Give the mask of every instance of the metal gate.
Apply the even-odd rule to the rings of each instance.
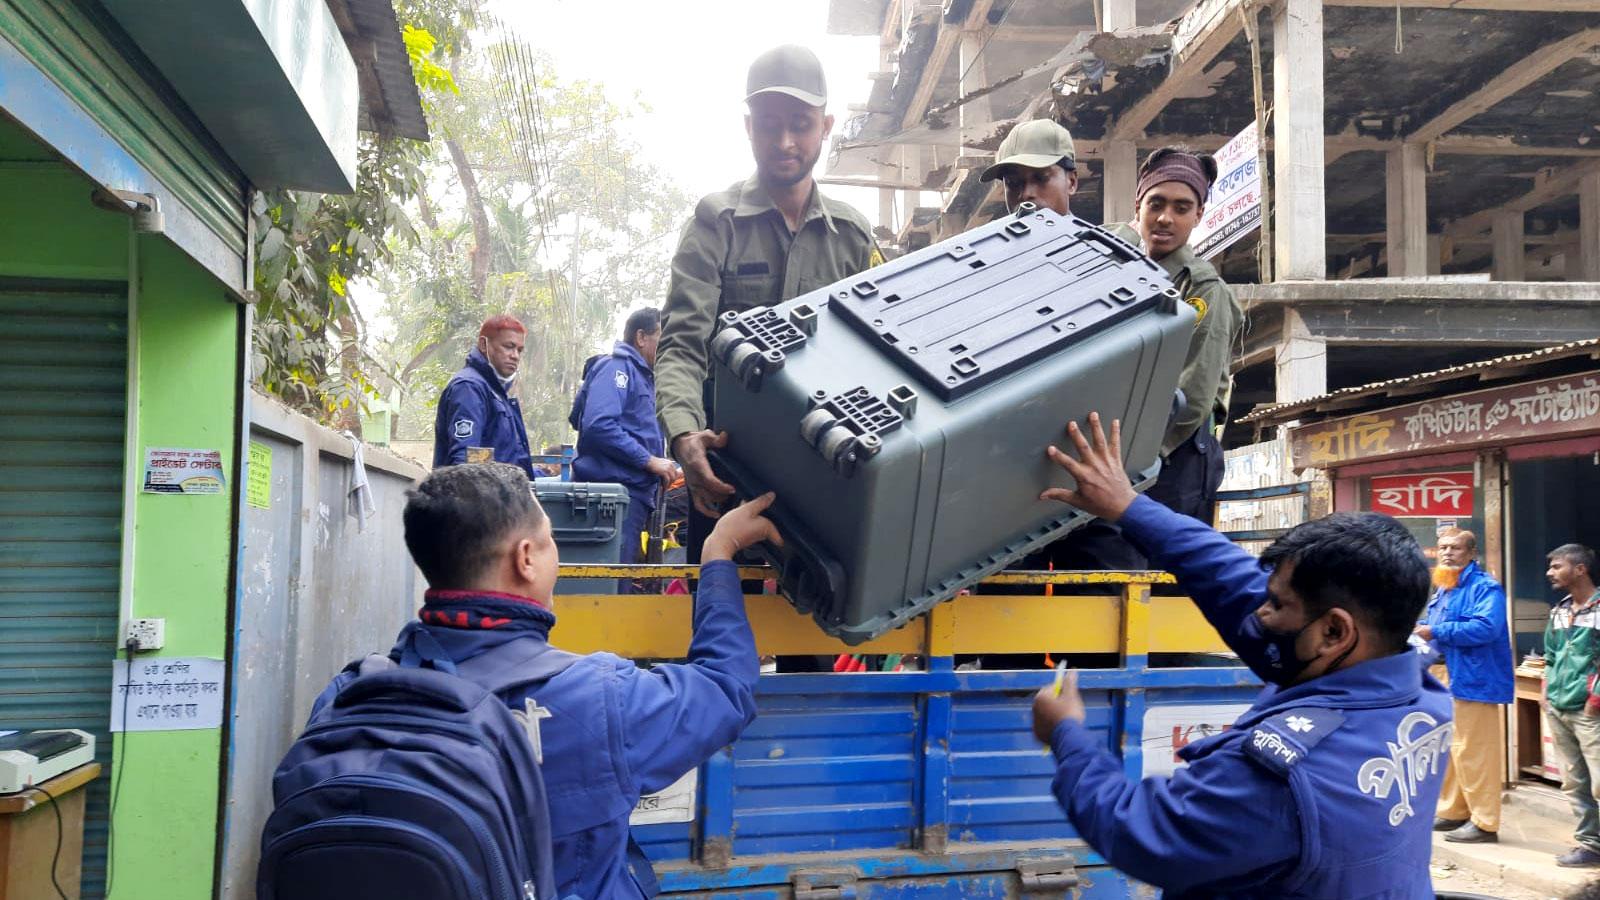
[[[127,383],[128,313],[123,284],[0,281],[0,729],[77,728],[95,733],[102,770],[110,772],[109,718],[119,610],[122,545],[124,458]],[[83,866],[82,897],[100,897],[104,890],[109,776],[102,776],[89,787]]]

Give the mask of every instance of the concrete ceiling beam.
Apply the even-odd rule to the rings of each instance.
[[[1243,20],[1238,11],[1260,5],[1258,0],[1203,0],[1180,20],[1173,41],[1171,69],[1166,78],[1149,94],[1140,99],[1108,128],[1107,138],[1116,141],[1138,140],[1150,124],[1167,106],[1195,84],[1215,60],[1243,30]]]
[[[1545,45],[1522,59],[1512,63],[1502,72],[1481,86],[1469,91],[1433,118],[1407,135],[1407,142],[1425,142],[1434,140],[1531,85],[1572,59],[1600,45],[1600,28],[1590,28]]]

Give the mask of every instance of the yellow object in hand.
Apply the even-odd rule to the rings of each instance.
[[[1067,669],[1067,665],[1066,660],[1062,660],[1056,667],[1056,674],[1052,689],[1053,696],[1060,696],[1064,685]]]

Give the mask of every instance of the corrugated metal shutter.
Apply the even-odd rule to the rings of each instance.
[[[111,741],[108,731],[119,604],[128,337],[126,300],[122,294],[0,287],[0,729],[79,728],[95,733],[104,774],[90,786],[82,897],[103,896]]]

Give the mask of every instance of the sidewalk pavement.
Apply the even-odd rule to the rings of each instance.
[[[1562,898],[1589,881],[1600,879],[1600,869],[1566,869],[1555,865],[1555,857],[1574,847],[1572,833],[1575,821],[1564,798],[1555,788],[1524,783],[1505,792],[1499,844],[1465,844],[1445,842],[1441,833],[1435,833],[1433,862],[1436,872],[1453,868],[1468,871],[1545,897]],[[1448,879],[1436,876],[1436,889],[1452,890]]]

